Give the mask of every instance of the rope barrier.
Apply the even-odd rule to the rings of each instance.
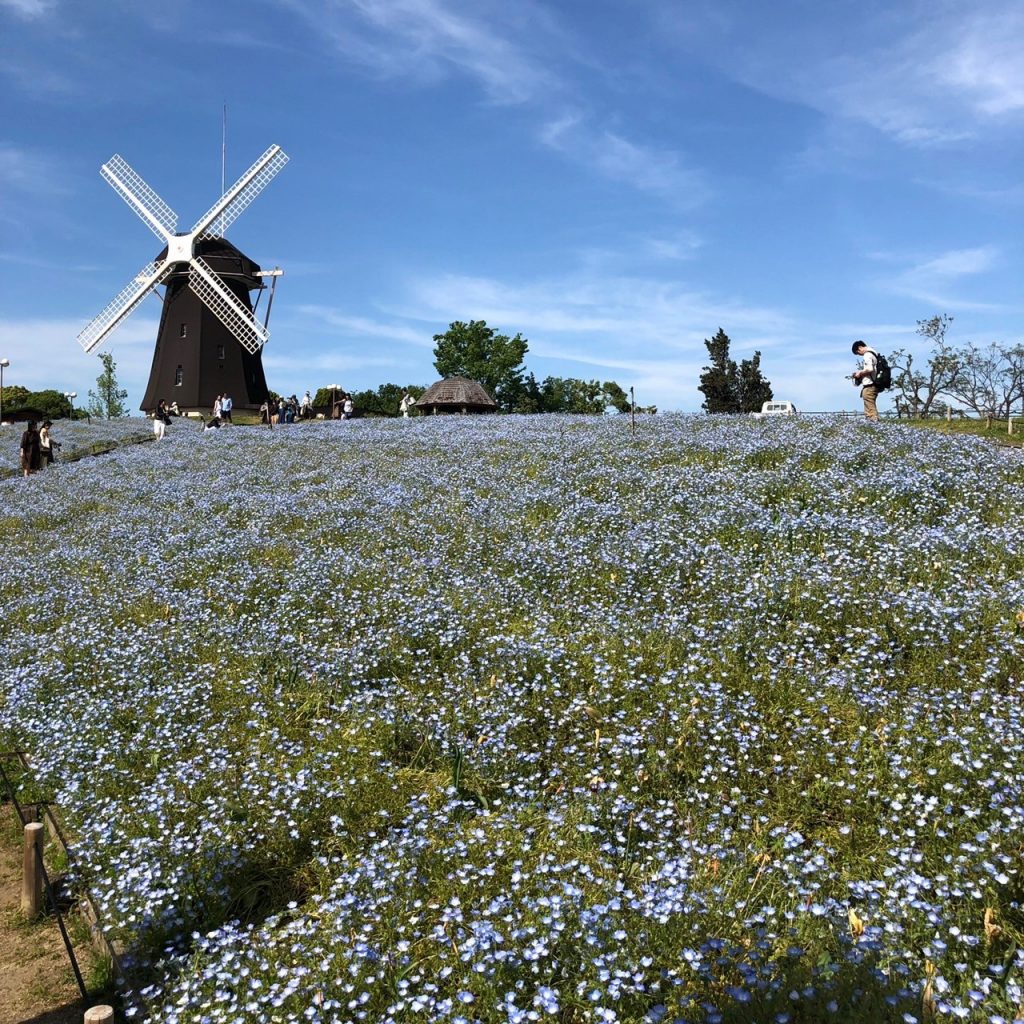
[[[36,844],[35,853],[38,868],[45,887],[50,906],[53,910],[64,945],[69,957],[78,987],[83,1000],[88,999],[88,992],[69,936],[42,855],[41,844]],[[17,757],[24,768],[31,774],[22,751],[0,753],[0,776],[24,830],[29,823],[17,798],[15,787],[3,765],[3,758]],[[57,827],[57,835],[70,860],[70,852],[63,837]],[[56,821],[44,802],[45,808],[56,829]],[[36,815],[38,818],[40,805],[36,804]]]

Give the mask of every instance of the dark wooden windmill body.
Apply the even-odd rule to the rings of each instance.
[[[239,344],[235,336],[189,286],[189,266],[183,263],[165,279],[163,307],[149,379],[141,409],[154,409],[162,398],[168,403],[176,402],[182,411],[211,409],[217,395],[230,394],[236,408],[256,409],[267,399],[269,394],[262,362],[262,348],[252,352]],[[195,249],[223,284],[251,314],[253,309],[249,293],[263,288],[260,267],[225,239],[211,236],[197,241]],[[157,259],[161,262],[166,256],[166,249]]]

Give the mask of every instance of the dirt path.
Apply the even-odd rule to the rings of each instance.
[[[57,924],[51,914],[34,923],[25,923],[20,910],[22,847],[22,828],[11,804],[0,804],[0,1024],[82,1024],[85,1009],[96,1002],[83,1003]],[[87,984],[91,953],[79,943],[76,950]]]

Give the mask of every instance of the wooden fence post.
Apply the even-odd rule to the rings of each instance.
[[[111,1024],[114,1020],[114,1011],[112,1007],[108,1005],[100,1005],[91,1008],[85,1012],[84,1020],[84,1024]]]
[[[29,919],[35,918],[39,914],[42,904],[42,891],[43,883],[41,869],[41,857],[43,848],[44,826],[41,822],[30,822],[24,826],[23,865],[21,904],[22,913]]]

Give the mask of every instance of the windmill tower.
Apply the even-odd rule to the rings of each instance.
[[[161,397],[183,409],[209,409],[217,394],[230,393],[237,407],[257,408],[268,396],[260,352],[269,337],[267,327],[256,319],[249,292],[264,288],[262,278],[270,275],[275,286],[279,270],[265,272],[223,237],[226,230],[289,160],[277,145],[270,147],[186,233],[176,233],[177,215],[118,154],[101,167],[101,174],[166,246],[89,324],[77,337],[85,352],[92,352],[159,284],[166,284],[162,313],[149,380],[141,409],[153,410]]]

